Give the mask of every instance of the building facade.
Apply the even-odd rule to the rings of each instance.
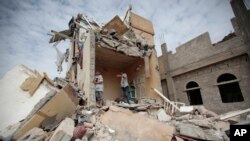
[[[162,51],[162,56],[159,57],[159,62],[161,78],[162,89],[165,96],[172,100],[186,103],[186,105],[203,105],[207,108],[218,113],[223,113],[229,111],[247,108],[250,108],[250,63],[249,58],[250,42],[250,25],[250,12],[247,8],[243,0],[232,0],[231,4],[236,17],[231,21],[235,30],[235,32],[225,36],[223,40],[217,43],[212,44],[208,33],[205,33],[187,42],[176,48],[176,53],[168,52],[166,43],[161,45]]]

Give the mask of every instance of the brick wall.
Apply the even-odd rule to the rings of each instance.
[[[203,101],[203,105],[207,108],[218,113],[221,113],[233,110],[248,108],[249,108],[250,104],[250,98],[249,94],[250,90],[249,83],[250,85],[250,64],[248,55],[244,55],[228,60],[200,69],[181,75],[174,78],[174,82],[176,87],[176,96],[178,101],[184,102],[187,104],[189,104],[187,93],[184,91],[187,83],[191,81],[194,81],[199,84]],[[244,102],[228,103],[222,103],[219,91],[218,86],[214,85],[217,83],[217,79],[220,75],[225,73],[230,73],[234,75],[239,79],[240,79],[239,84],[244,98]]]

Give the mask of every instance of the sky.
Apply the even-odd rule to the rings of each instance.
[[[123,18],[130,3],[132,6],[132,11],[152,21],[155,32],[155,43],[158,56],[161,55],[160,44],[163,42],[159,39],[164,34],[164,39],[168,46],[168,50],[175,52],[176,47],[196,37],[205,32],[209,32],[212,42],[215,43],[221,40],[226,35],[234,31],[230,20],[234,15],[229,0],[1,0],[0,5],[0,79],[3,77],[5,73],[17,65],[22,64],[32,69],[36,69],[40,72],[46,72],[52,79],[57,76],[64,77],[66,68],[64,63],[64,71],[60,75],[57,71],[56,63],[56,52],[53,44],[49,44],[48,42],[51,36],[47,35],[52,30],[60,31],[63,30],[68,29],[68,23],[72,16],[76,16],[78,13],[82,13],[95,20],[100,24],[104,24],[111,20],[116,14]],[[59,43],[57,47],[63,52],[70,47],[70,42],[66,40]]]

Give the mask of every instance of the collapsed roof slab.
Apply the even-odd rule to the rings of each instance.
[[[114,18],[103,27],[103,29],[114,29],[116,30],[118,35],[120,36],[124,34],[124,33],[128,31],[128,28],[127,27],[120,18],[119,16],[115,16]]]
[[[100,66],[104,66],[106,67],[118,69],[122,70],[128,68],[128,67],[142,59],[143,58],[138,57],[134,57],[123,54],[124,53],[117,52],[113,50],[101,47],[96,47],[96,65]]]

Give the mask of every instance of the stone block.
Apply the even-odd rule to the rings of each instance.
[[[69,118],[65,118],[60,124],[52,136],[49,141],[70,141],[73,136],[74,126],[74,122],[73,120]]]

